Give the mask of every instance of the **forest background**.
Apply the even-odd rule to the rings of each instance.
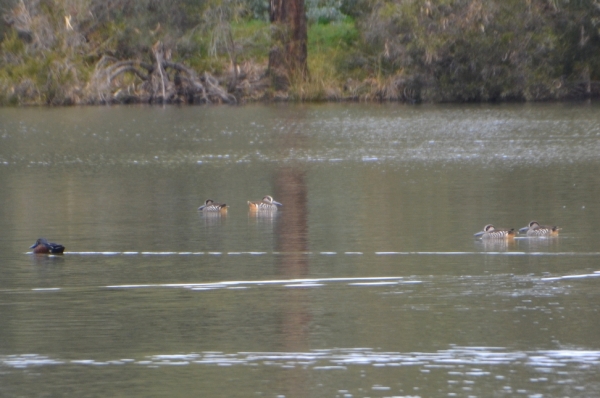
[[[591,98],[600,95],[600,3],[596,0],[302,0],[307,26],[307,73],[279,76],[269,73],[269,56],[273,49],[273,25],[269,19],[269,0],[0,0],[0,105],[40,104],[63,105],[146,102],[151,103],[235,103],[265,100],[298,101],[323,101],[362,100],[422,102],[534,101]]]

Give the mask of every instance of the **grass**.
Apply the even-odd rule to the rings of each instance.
[[[326,100],[339,99],[342,95],[342,88],[346,79],[357,74],[350,71],[340,72],[340,67],[353,53],[353,49],[359,39],[359,35],[354,22],[350,17],[342,21],[324,24],[318,23],[310,25],[308,31],[308,66],[310,77],[308,81],[302,82],[292,82],[290,93],[292,98],[299,100]]]
[[[346,21],[326,24],[315,24],[309,27],[308,34],[308,60],[311,76],[328,80],[340,80],[349,77],[345,70],[344,76],[340,76],[339,71],[341,64],[352,55],[355,46],[358,39],[358,32],[355,26],[354,21],[348,18]]]
[[[232,31],[234,39],[242,49],[240,56],[242,60],[251,59],[259,63],[267,60],[270,46],[270,24],[266,22],[257,20],[251,20],[249,21],[239,22],[232,25]]]

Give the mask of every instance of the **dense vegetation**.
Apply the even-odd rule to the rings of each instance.
[[[58,104],[129,102],[234,102],[266,99],[289,100],[395,100],[411,102],[533,100],[585,98],[599,95],[600,85],[600,0],[305,0],[308,22],[308,79],[290,79],[286,89],[276,90],[266,72],[271,44],[271,31],[267,18],[269,1],[259,0],[0,0],[0,104]]]

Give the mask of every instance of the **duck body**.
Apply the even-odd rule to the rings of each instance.
[[[282,206],[282,204],[274,200],[271,196],[267,195],[260,201],[253,201],[255,202],[248,201],[248,206],[251,211],[278,211],[278,206]]]
[[[227,210],[227,205],[224,203],[217,203],[210,199],[205,200],[205,204],[199,207],[198,210],[203,212],[212,213],[221,212],[226,212]]]
[[[479,232],[474,235],[475,237],[479,237],[482,239],[513,239],[515,236],[515,229],[497,229],[491,224],[487,224],[483,230]]]
[[[520,233],[523,233],[530,237],[542,237],[557,236],[561,228],[557,226],[543,226],[539,224],[539,223],[535,221],[531,221],[527,226],[520,229],[519,230]]]
[[[29,249],[33,249],[33,253],[38,254],[63,254],[65,247],[62,245],[55,243],[51,243],[47,241],[47,240],[43,238],[39,238]]]

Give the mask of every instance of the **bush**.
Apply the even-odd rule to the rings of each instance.
[[[594,80],[599,77],[600,47],[598,28],[600,24],[600,9],[594,6],[594,1],[561,2],[506,0],[454,0],[406,1],[378,1],[369,15],[361,18],[360,25],[365,45],[364,50],[371,60],[371,71],[387,76],[394,75],[399,71],[420,81],[425,93],[425,100],[440,101],[488,101],[512,99],[550,99],[568,95],[557,81],[569,81]]]

